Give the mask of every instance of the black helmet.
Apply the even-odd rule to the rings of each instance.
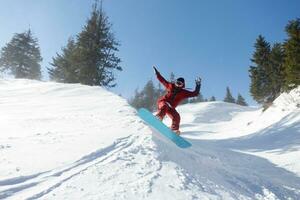
[[[185,82],[184,78],[180,77],[181,78],[177,78],[175,83],[177,87],[178,86],[181,87],[185,87]]]

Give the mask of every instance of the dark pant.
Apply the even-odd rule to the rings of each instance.
[[[165,116],[166,115],[167,115],[171,118],[172,122],[171,130],[178,130],[179,128],[180,120],[180,116],[178,112],[177,112],[175,108],[173,108],[170,104],[165,101],[162,100],[157,102],[158,109],[158,113],[155,115],[162,120]]]

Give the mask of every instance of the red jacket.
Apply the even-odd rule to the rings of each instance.
[[[199,94],[200,89],[200,85],[196,85],[196,87],[194,91],[189,91],[183,88],[176,87],[174,83],[169,82],[158,72],[156,75],[159,81],[163,84],[167,91],[167,92],[164,96],[160,97],[158,101],[166,101],[174,108],[176,108],[178,104],[182,101],[187,98],[194,97],[198,96]]]

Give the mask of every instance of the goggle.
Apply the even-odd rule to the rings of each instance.
[[[176,81],[175,85],[179,87],[183,87],[184,83],[181,81]]]

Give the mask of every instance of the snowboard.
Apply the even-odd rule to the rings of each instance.
[[[143,108],[142,108],[138,110],[138,115],[148,124],[164,136],[169,139],[179,147],[182,148],[187,148],[193,145],[180,136],[175,133],[170,129],[162,122],[149,111],[147,109]]]

